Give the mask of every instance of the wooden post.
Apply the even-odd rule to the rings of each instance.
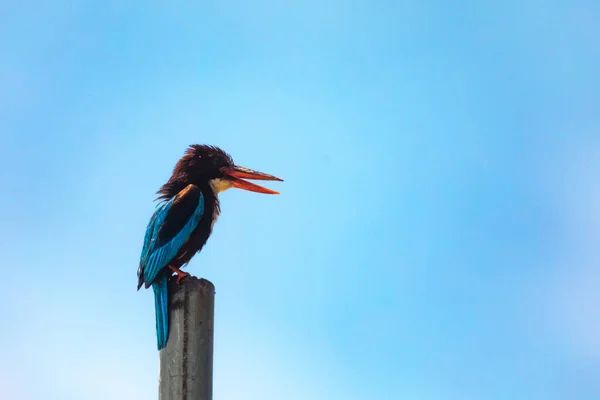
[[[199,279],[190,275],[181,280],[181,284],[177,285],[173,278],[169,283],[169,319],[170,331],[166,347],[160,351],[159,376],[159,400],[212,400],[213,382],[214,315],[214,303],[215,287],[209,280]]]

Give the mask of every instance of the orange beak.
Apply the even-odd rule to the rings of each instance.
[[[233,187],[254,192],[268,194],[279,194],[279,192],[274,191],[252,183],[242,180],[244,179],[278,181],[284,181],[277,177],[243,167],[235,166],[231,168],[224,167],[220,169],[231,181]]]

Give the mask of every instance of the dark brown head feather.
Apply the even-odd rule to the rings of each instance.
[[[221,149],[215,146],[207,145],[193,144],[188,147],[183,156],[179,159],[174,168],[170,179],[156,193],[160,195],[156,200],[167,200],[171,198],[184,188],[191,183],[195,184],[204,183],[208,184],[208,180],[218,174],[218,167],[224,165],[233,165],[233,160],[231,156]]]

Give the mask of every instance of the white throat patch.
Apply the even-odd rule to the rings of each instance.
[[[217,178],[209,181],[209,183],[215,195],[217,195],[222,192],[232,187],[232,182],[229,180],[221,179]]]
[[[211,188],[215,196],[215,202],[213,210],[212,220],[210,228],[210,232],[212,233],[213,228],[220,214],[220,207],[218,198],[218,194],[232,187],[232,181],[226,180],[216,178],[210,181],[209,182]]]

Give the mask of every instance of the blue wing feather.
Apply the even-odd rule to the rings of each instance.
[[[152,239],[156,237],[156,233],[158,229],[155,229],[156,223],[161,213],[163,213],[166,203],[159,205],[157,209],[153,214],[147,226],[144,238],[143,246],[140,258],[140,267],[142,267],[146,259],[147,261],[148,253],[150,252]]]
[[[142,252],[141,252],[139,273],[143,273],[144,280],[148,285],[152,283],[160,271],[167,266],[170,261],[175,257],[196,227],[202,217],[204,210],[204,197],[200,194],[197,205],[193,212],[185,224],[177,233],[174,237],[164,243],[160,243],[158,233],[164,225],[172,205],[177,198],[176,196],[167,202],[160,205],[151,218],[146,230]]]

